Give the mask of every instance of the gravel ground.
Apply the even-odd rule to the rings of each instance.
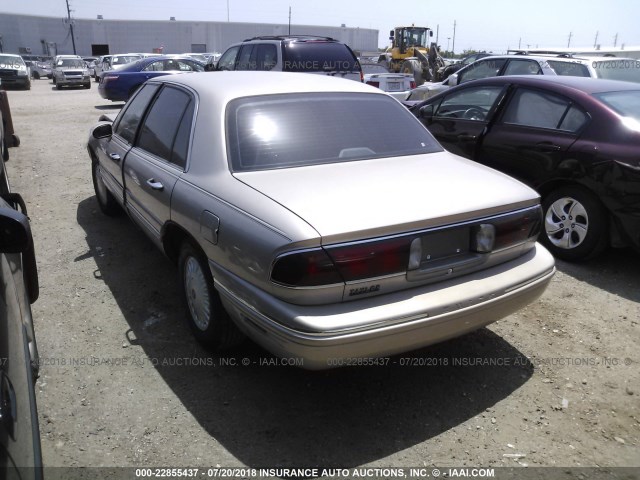
[[[310,372],[276,364],[276,359],[250,343],[227,357],[213,356],[194,343],[183,319],[178,294],[176,269],[126,217],[112,219],[101,215],[94,197],[86,145],[88,131],[102,113],[117,113],[121,105],[100,99],[95,83],[90,90],[56,91],[48,80],[33,81],[32,91],[8,91],[15,127],[23,145],[12,150],[8,168],[13,190],[25,196],[32,222],[41,283],[41,296],[33,308],[42,367],[37,389],[44,461],[46,466],[180,466],[319,467],[339,468],[366,466],[640,466],[640,290],[640,257],[630,250],[611,251],[587,265],[558,262],[558,273],[542,298],[522,311],[467,336],[392,359],[389,365]]]

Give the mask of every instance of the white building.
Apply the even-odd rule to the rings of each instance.
[[[286,24],[271,24],[207,21],[179,21],[173,20],[157,21],[91,19],[73,19],[73,28],[76,51],[80,56],[101,55],[111,53],[144,52],[180,53],[193,52],[223,52],[229,45],[251,37],[269,35],[287,35],[290,27]],[[0,13],[0,52],[40,55],[72,54],[74,50],[69,22],[65,19],[46,17]],[[292,25],[289,33],[332,37],[347,44],[355,51],[377,51],[379,30],[328,26]]]

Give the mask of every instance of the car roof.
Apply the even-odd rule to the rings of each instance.
[[[387,96],[384,92],[376,88],[356,81],[322,75],[311,75],[306,73],[239,71],[221,71],[217,72],[198,72],[185,75],[177,75],[157,77],[150,80],[146,83],[156,82],[180,84],[192,88],[197,91],[200,96],[216,102],[227,103],[236,98],[265,95],[293,93],[334,92],[356,92],[377,94]]]
[[[565,76],[541,75],[518,75],[514,76],[507,76],[493,77],[471,81],[463,84],[463,86],[468,86],[481,83],[488,84],[504,84],[513,83],[532,86],[557,85],[581,91],[589,94],[594,93],[606,92],[624,90],[640,90],[640,85],[636,83],[614,80],[601,79],[589,77]]]

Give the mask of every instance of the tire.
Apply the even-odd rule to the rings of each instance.
[[[542,204],[544,219],[544,228],[540,240],[556,258],[569,261],[586,260],[594,257],[601,253],[608,245],[608,219],[604,208],[596,196],[587,190],[576,186],[566,186],[557,189],[544,197]]]
[[[92,177],[96,199],[101,211],[108,216],[115,216],[121,213],[122,209],[106,186],[101,178],[97,173],[97,170],[99,166],[99,162],[94,160],[92,163]]]
[[[91,87],[91,82],[89,82],[83,85],[85,89],[90,89]]]
[[[215,289],[212,275],[205,257],[200,251],[189,242],[185,242],[182,246],[178,260],[179,280],[186,316],[189,326],[198,342],[213,350],[224,350],[239,345],[245,338],[230,318],[223,306],[218,293]]]
[[[424,82],[422,71],[422,67],[419,61],[415,60],[407,60],[402,63],[400,71],[402,73],[409,73],[413,75],[416,85],[417,86],[422,85]]]
[[[32,77],[34,78],[32,79],[39,80],[40,78],[40,76],[38,72],[33,72]]]
[[[56,83],[55,86],[57,90],[61,90],[62,88],[62,86]]]

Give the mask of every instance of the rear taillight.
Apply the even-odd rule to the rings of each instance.
[[[326,251],[333,260],[339,272],[345,281],[351,281],[384,276],[407,271],[412,237],[403,237],[343,246],[327,247]]]
[[[473,228],[472,249],[479,252],[487,252],[488,237],[494,236],[493,241],[489,251],[495,251],[522,244],[527,241],[535,241],[541,230],[542,218],[542,213],[539,207],[488,220],[486,224],[478,225]],[[489,225],[493,227],[493,232],[487,234]]]
[[[411,89],[415,89],[416,87],[416,82],[414,81],[410,81],[410,87]]]
[[[272,269],[271,278],[274,282],[282,285],[294,287],[310,287],[335,284],[358,280],[385,276],[407,271],[411,241],[412,237],[403,237],[385,240],[313,249],[284,255],[277,259]]]
[[[378,81],[367,81],[366,83],[369,85],[379,88],[380,84],[380,82]]]
[[[272,281],[282,285],[294,287],[310,287],[343,283],[343,280],[339,274],[334,264],[325,251],[321,248],[309,250],[283,255],[277,259],[272,269],[271,276]]]
[[[118,79],[120,77],[117,75],[110,75],[108,76],[103,76],[102,81],[104,83],[108,82],[109,81]]]
[[[364,74],[362,70],[360,70],[360,79],[361,83],[364,83]]]

